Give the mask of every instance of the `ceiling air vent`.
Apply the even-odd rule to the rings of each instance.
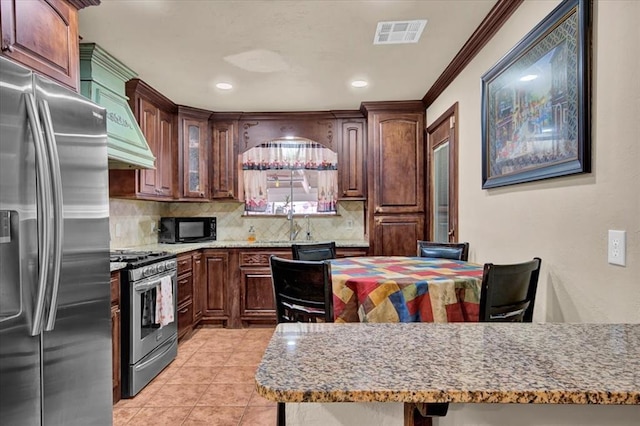
[[[398,21],[378,22],[374,39],[374,44],[394,44],[417,43],[426,25],[427,20],[413,20],[409,21]]]

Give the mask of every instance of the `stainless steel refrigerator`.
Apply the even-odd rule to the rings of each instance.
[[[112,421],[111,339],[109,270],[108,183],[105,110],[79,95],[4,58],[0,58],[0,425],[110,425]]]

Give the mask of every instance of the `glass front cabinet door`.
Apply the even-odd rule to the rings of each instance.
[[[181,128],[182,165],[182,198],[189,199],[199,199],[204,200],[209,198],[208,189],[207,160],[208,120],[210,113],[181,107],[179,112]]]

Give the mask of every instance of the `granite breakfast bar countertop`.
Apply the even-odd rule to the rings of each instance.
[[[278,325],[255,375],[257,393],[270,400],[281,402],[381,402],[446,403],[604,404],[640,404],[640,324],[579,324],[557,323],[538,324],[506,323],[388,323],[312,324],[293,323]]]

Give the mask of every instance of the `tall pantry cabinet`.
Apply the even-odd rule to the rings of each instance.
[[[368,184],[367,217],[370,240],[370,254],[384,256],[394,255],[415,256],[417,240],[423,239],[425,230],[424,135],[425,111],[421,101],[402,101],[398,102],[363,102],[362,107],[368,118],[367,180]]]

